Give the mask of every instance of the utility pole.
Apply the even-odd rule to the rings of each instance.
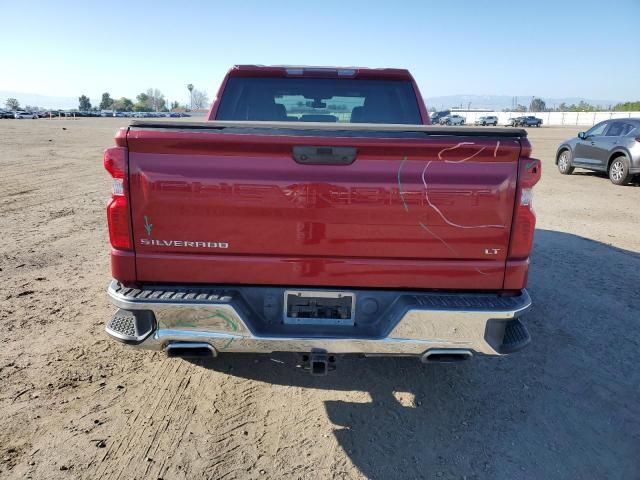
[[[187,87],[190,93],[190,109],[192,112],[193,108],[193,99],[192,92],[194,88],[193,84],[188,84]]]

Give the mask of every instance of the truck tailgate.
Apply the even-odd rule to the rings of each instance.
[[[470,129],[419,131],[353,130],[349,131],[277,129],[191,128],[179,124],[163,127],[142,125],[130,127],[127,137],[132,225],[138,281],[222,284],[260,284],[310,286],[467,289],[488,290],[502,288],[513,213],[521,142],[517,136],[490,129],[480,136]],[[308,154],[294,159],[294,149]],[[349,152],[355,152],[355,160],[350,163]]]

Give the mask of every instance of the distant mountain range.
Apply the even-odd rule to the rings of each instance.
[[[455,107],[470,108],[474,109],[501,110],[512,107],[514,96],[500,95],[450,95],[424,98],[428,108],[440,110]],[[0,91],[0,108],[3,108],[7,98],[17,98],[21,106],[38,106],[44,108],[75,109],[78,107],[78,97],[52,96],[11,91]],[[542,97],[548,107],[557,106],[564,102],[568,105],[577,104],[582,100],[590,104],[605,107],[619,103],[618,100],[591,99],[580,97],[550,98]],[[533,96],[517,96],[517,103],[528,107]],[[101,98],[91,98],[92,105],[98,105]]]
[[[518,104],[528,107],[533,97],[530,95],[515,96],[497,95],[449,95],[445,96],[431,97],[425,98],[425,102],[428,108],[440,110],[458,107],[476,109],[484,109],[488,110],[499,111],[512,108],[515,98]],[[557,98],[541,97],[546,104],[548,108],[558,107],[562,102],[568,105],[575,104],[579,104],[580,101],[584,101],[592,105],[600,106],[605,108],[615,105],[621,101],[613,100],[593,99],[581,97],[571,97]]]

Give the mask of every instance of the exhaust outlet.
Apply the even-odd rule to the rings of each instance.
[[[168,357],[193,358],[211,358],[217,356],[217,352],[213,346],[205,342],[173,342],[175,343],[170,343],[166,346],[165,350]]]
[[[468,360],[472,358],[473,354],[470,350],[462,349],[432,349],[423,354],[420,360],[424,363],[456,363]]]

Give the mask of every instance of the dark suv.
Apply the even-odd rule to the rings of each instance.
[[[440,120],[445,117],[450,115],[451,114],[450,110],[445,110],[441,111],[437,111],[430,114],[430,120],[432,125],[436,125],[440,124]]]
[[[507,121],[509,126],[540,127],[542,124],[542,120],[534,116],[521,116],[519,117],[511,118]]]
[[[524,116],[526,117],[522,117],[522,119],[520,123],[520,126],[531,127],[540,127],[542,124],[542,119],[538,118],[534,116]]]
[[[626,184],[633,175],[640,174],[640,118],[629,118],[627,119],[612,119],[597,124],[585,132],[580,132],[578,136],[564,141],[557,150],[556,161],[560,173],[570,175],[576,167],[597,171],[607,172],[611,181],[615,184],[620,185]]]

